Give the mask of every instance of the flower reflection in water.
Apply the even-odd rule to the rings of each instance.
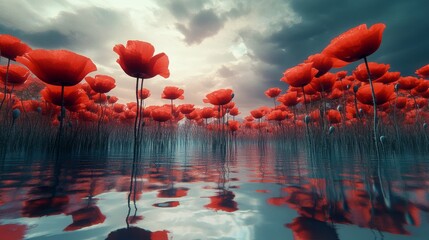
[[[145,159],[135,164],[136,170],[129,169],[132,159],[87,159],[79,158],[63,162],[60,167],[53,162],[32,159],[7,161],[1,170],[0,193],[0,233],[15,234],[22,239],[44,239],[49,234],[54,239],[83,239],[91,237],[98,239],[124,239],[138,236],[142,239],[263,239],[313,239],[321,231],[326,239],[355,239],[358,235],[365,239],[383,236],[385,240],[409,239],[418,240],[425,239],[424,231],[428,225],[427,218],[429,209],[428,192],[429,184],[427,172],[429,167],[426,157],[416,158],[390,158],[390,162],[379,170],[377,162],[364,154],[353,156],[335,153],[315,157],[294,147],[266,142],[257,147],[243,143],[229,145],[225,148],[200,148],[200,143],[189,143],[184,154],[184,148],[165,147],[161,149],[155,149],[151,146],[144,147]],[[132,189],[129,205],[127,199],[132,181]],[[128,205],[131,210],[127,217]],[[129,225],[124,224],[125,217]]]

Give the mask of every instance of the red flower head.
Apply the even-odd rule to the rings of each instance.
[[[332,73],[327,73],[322,76],[317,78],[314,78],[310,83],[311,87],[317,91],[320,92],[330,92],[332,89],[336,81],[336,75]]]
[[[170,74],[168,67],[169,65],[169,61],[168,57],[165,53],[161,53],[153,56],[155,50],[153,46],[149,43],[141,41],[135,40],[129,40],[126,47],[121,44],[116,45],[113,49],[119,56],[117,61],[126,74],[132,77],[146,79],[156,77],[154,76],[159,75],[165,78],[169,78]]]
[[[29,70],[19,65],[14,65],[14,64],[9,66],[8,79],[8,84],[19,85],[23,84],[26,81],[30,74]],[[0,66],[0,80],[4,83],[6,79],[6,75],[7,67],[6,66]]]
[[[105,75],[96,75],[95,78],[89,76],[85,78],[86,81],[95,92],[100,93],[106,93],[116,87],[115,83],[115,79],[109,76]]]
[[[424,78],[428,78],[429,76],[429,64],[426,65],[417,70],[416,71],[415,73],[421,77]]]
[[[240,114],[239,109],[237,107],[233,107],[235,108],[230,109],[229,114],[232,116],[236,116]]]
[[[207,102],[209,103],[217,106],[222,105],[224,105],[230,102],[234,96],[233,91],[230,89],[220,89],[206,95],[207,100],[206,98],[204,101],[206,104]]]
[[[270,88],[265,91],[265,95],[270,98],[274,98],[278,96],[281,92],[282,90],[279,88]]]
[[[74,86],[70,87],[64,87],[64,107],[71,111],[76,111],[84,107],[82,104],[89,101],[88,97],[83,89],[78,86]],[[58,106],[61,106],[61,87],[49,85],[47,85],[46,88],[41,91],[41,95],[46,101]]]
[[[285,120],[287,116],[287,112],[280,110],[275,110],[271,112],[267,115],[267,120],[270,120],[281,121]]]
[[[419,84],[419,80],[417,78],[410,76],[406,77],[400,77],[398,81],[397,81],[399,85],[399,88],[403,90],[410,90],[417,86]]]
[[[67,50],[48,50],[38,49],[27,53],[20,57],[15,58],[17,61],[24,65],[41,80],[47,84],[59,86],[73,86],[77,84],[89,73],[97,69],[93,62],[88,58]]]
[[[299,103],[298,98],[298,93],[296,91],[292,91],[284,94],[280,96],[277,100],[286,106],[290,107],[295,106]]]
[[[347,65],[349,63],[333,58],[332,58],[323,53],[316,53],[318,54],[311,55],[303,62],[308,63],[313,63],[313,68],[317,69],[319,71],[318,72],[315,77],[319,77],[323,75],[329,71],[332,67],[337,68],[343,67]]]
[[[214,112],[213,108],[209,107],[206,107],[202,109],[200,115],[201,113],[201,117],[205,119],[207,119],[211,118],[215,116],[215,112]]]
[[[290,86],[295,87],[302,87],[310,83],[313,78],[315,77],[318,72],[317,68],[313,68],[313,63],[303,63],[291,68],[287,69],[283,74],[285,75],[281,78],[281,81],[283,81],[289,84]]]
[[[160,122],[164,122],[169,120],[172,119],[171,110],[170,108],[164,107],[160,107],[153,109],[151,112],[151,116],[154,121]]]
[[[161,97],[164,99],[174,100],[177,99],[183,100],[184,98],[183,93],[184,95],[184,90],[177,87],[171,86],[166,86],[163,91]]]
[[[327,111],[327,116],[329,123],[334,124],[340,123],[341,121],[341,113],[339,111],[331,109]]]
[[[140,99],[144,99],[142,100],[146,99],[151,96],[150,90],[149,90],[145,88],[142,88],[144,89],[139,90],[138,97]]]
[[[240,126],[240,123],[237,121],[233,120],[229,120],[228,122],[228,126],[230,131],[234,132],[238,130]]]
[[[337,72],[336,74],[339,79],[342,79],[346,77],[347,75],[347,71],[339,71],[341,72]]]
[[[390,66],[389,64],[381,64],[373,62],[369,62],[368,65],[371,75],[371,80],[374,81],[381,77],[389,70]],[[353,76],[358,80],[362,82],[369,82],[368,75],[368,74],[365,63],[363,63],[359,65],[353,73]]]
[[[195,104],[183,104],[178,107],[180,112],[183,114],[189,114],[195,110],[194,105]]]
[[[382,82],[380,83],[388,84],[397,81],[400,77],[400,72],[386,72],[385,74],[375,80],[378,82]],[[371,76],[372,74],[372,68],[371,71]]]
[[[387,102],[393,98],[394,96],[394,86],[392,85],[386,85],[382,83],[378,83],[377,82],[373,83],[373,85],[375,94],[376,104],[377,105],[381,105]],[[359,89],[356,94],[357,99],[362,103],[365,104],[369,105],[373,105],[373,103],[370,86],[371,85],[367,84],[359,88]]]
[[[260,118],[264,117],[265,114],[264,113],[261,109],[256,109],[254,110],[253,110],[250,112],[252,116],[256,119],[260,119]]]
[[[31,51],[31,49],[28,45],[24,43],[19,39],[13,36],[5,34],[0,34],[0,56],[2,56],[11,60],[15,60],[17,56],[20,56],[30,51]]]
[[[382,23],[374,24],[369,30],[366,24],[360,25],[345,32],[333,39],[329,45],[322,51],[329,56],[339,59],[346,62],[353,62],[370,55],[376,51],[379,47],[381,43],[382,37],[383,32],[386,26]]]
[[[108,98],[108,102],[111,104],[113,104],[117,102],[119,100],[118,97],[114,96],[109,96]]]

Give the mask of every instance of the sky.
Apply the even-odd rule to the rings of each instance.
[[[381,45],[377,52],[369,57],[369,61],[391,64],[391,71],[400,71],[403,76],[414,75],[415,70],[429,63],[429,21],[426,16],[429,3],[425,0],[362,0],[358,1],[342,0],[234,0],[143,0],[0,0],[0,34],[10,34],[21,39],[33,48],[58,49],[67,49],[91,58],[99,70],[89,75],[103,74],[115,77],[117,87],[109,94],[119,97],[122,103],[133,101],[135,97],[134,86],[135,80],[125,74],[116,62],[117,56],[112,50],[115,44],[126,44],[127,40],[142,40],[154,45],[156,53],[164,52],[169,56],[171,74],[169,78],[156,77],[145,81],[145,87],[152,91],[152,96],[146,101],[146,105],[170,103],[160,98],[164,86],[176,86],[185,89],[185,100],[176,103],[192,103],[199,107],[206,106],[202,101],[206,94],[221,88],[232,88],[236,94],[234,100],[244,116],[251,110],[260,106],[274,104],[263,93],[269,87],[279,87],[284,90],[289,86],[279,80],[285,70],[304,61],[308,56],[322,51],[334,37],[349,29],[362,24],[372,25],[379,22],[387,24]],[[350,73],[360,62],[345,67]]]

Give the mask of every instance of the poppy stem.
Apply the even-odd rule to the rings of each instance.
[[[10,59],[8,59],[8,61],[6,71],[5,81],[4,94],[2,101],[0,105],[0,110],[1,110],[7,95],[7,89],[8,79],[9,71],[10,63]]]
[[[377,129],[378,121],[377,110],[377,106],[375,93],[372,80],[371,77],[370,70],[368,64],[367,58],[365,56],[364,59],[365,64],[368,74],[368,78],[370,85],[373,103],[373,113],[374,117],[373,122],[373,133],[375,146],[376,148],[377,156],[379,156],[378,142]]]
[[[64,93],[65,87],[63,84],[61,87],[61,102],[60,115],[59,120],[60,122],[58,134],[58,153],[61,146],[61,140],[62,136],[63,122],[65,110],[64,109]]]

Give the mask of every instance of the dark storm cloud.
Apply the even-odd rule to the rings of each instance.
[[[44,25],[34,24],[34,26],[25,26],[25,29],[21,29],[22,26],[16,25],[7,26],[0,24],[0,32],[13,35],[20,38],[25,42],[36,48],[45,48],[49,49],[58,48],[65,48],[73,50],[80,50],[83,48],[89,48],[101,46],[114,36],[121,33],[126,29],[131,27],[132,25],[126,15],[118,11],[96,7],[90,7],[86,8],[78,8],[68,11],[63,11],[53,18],[49,19]],[[27,13],[23,12],[22,14],[23,16]],[[34,19],[36,23],[38,19]]]
[[[241,33],[248,47],[252,49],[255,56],[264,62],[273,65],[277,68],[278,76],[273,82],[278,80],[285,69],[292,67],[306,59],[309,55],[321,52],[332,39],[346,30],[364,23],[370,26],[375,23],[381,22],[387,24],[383,37],[382,45],[378,51],[369,57],[370,61],[389,63],[392,71],[401,71],[403,75],[413,74],[416,69],[428,63],[429,49],[429,31],[429,21],[425,20],[428,4],[425,0],[405,1],[393,1],[381,0],[377,1],[367,0],[360,1],[338,0],[317,1],[309,0],[292,0],[289,5],[301,20],[298,24],[285,25],[280,29],[269,34],[245,31]],[[353,69],[357,64],[352,64],[348,69]]]
[[[17,29],[11,29],[1,24],[0,25],[0,33],[6,33],[12,35],[21,39],[21,40],[35,48],[45,48],[47,49],[60,48],[71,44],[71,39],[67,36],[58,31],[54,30],[50,30],[31,33],[22,31]]]

